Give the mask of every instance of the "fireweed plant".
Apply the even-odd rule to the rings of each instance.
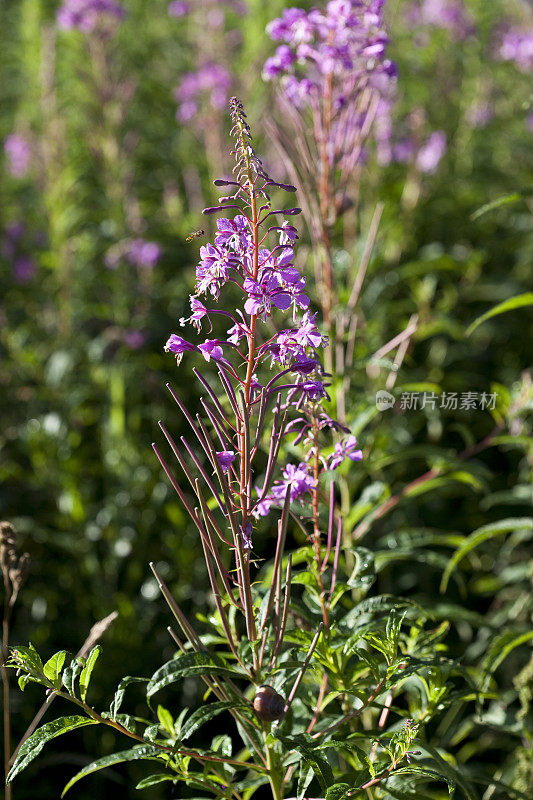
[[[162,432],[196,499],[188,494],[157,445],[153,446],[166,474],[198,530],[213,596],[211,616],[199,618],[205,629],[199,633],[180,608],[153,563],[152,568],[181,632],[168,628],[178,652],[150,678],[124,677],[107,711],[96,711],[87,701],[90,679],[101,649],[96,646],[86,658],[72,658],[62,650],[43,664],[33,645],[12,649],[10,665],[18,670],[20,688],[33,681],[78,707],[76,714],[45,723],[22,743],[8,778],[11,782],[40,752],[47,741],[82,726],[104,725],[134,741],[132,746],[89,763],[68,782],[64,793],[84,776],[120,762],[147,760],[154,769],[136,788],[150,787],[162,782],[184,783],[201,796],[245,800],[261,787],[274,798],[421,798],[420,785],[429,784],[432,797],[442,796],[442,782],[473,798],[464,768],[456,769],[453,756],[442,751],[430,722],[457,703],[474,702],[478,696],[467,673],[446,657],[443,640],[449,624],[428,625],[425,611],[412,602],[388,595],[367,597],[375,577],[371,553],[364,549],[342,549],[342,520],[336,511],[335,470],[346,458],[356,463],[363,457],[353,436],[326,413],[327,377],[320,363],[319,352],[327,344],[310,309],[304,280],[292,263],[297,232],[291,221],[300,209],[272,206],[269,192],[295,188],[271,180],[255,153],[243,106],[234,97],[231,102],[236,163],[233,180],[214,181],[231,191],[207,215],[221,213],[213,243],[202,245],[190,317],[181,321],[209,334],[197,344],[173,332],[165,348],[179,360],[184,356],[204,358],[212,371],[208,377],[194,370],[206,394],[201,400],[203,415],[191,413],[170,385],[169,391],[192,429],[196,448],[184,436],[178,444],[162,422]],[[194,675],[207,686],[201,706],[177,710],[169,686]],[[262,565],[253,550],[263,516],[278,530],[273,558]],[[144,686],[150,711],[143,718],[122,712],[125,691],[131,683]],[[201,747],[196,732],[223,713],[230,721],[213,739],[204,727]],[[277,463],[283,440],[300,456],[292,463]],[[225,295],[242,297],[241,308],[223,307]],[[302,545],[290,555],[284,550],[289,535]],[[226,333],[214,333],[220,321]]]

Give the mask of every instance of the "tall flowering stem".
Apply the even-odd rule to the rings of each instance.
[[[180,361],[184,353],[196,353],[216,367],[223,394],[222,401],[208,379],[194,370],[209,396],[201,401],[208,420],[193,419],[176,395],[172,393],[187,418],[217,478],[218,489],[186,440],[182,442],[213,497],[223,518],[219,523],[205,502],[200,485],[163,425],[162,429],[199,502],[199,509],[192,509],[159,451],[155,451],[198,528],[206,551],[221,571],[221,560],[214,549],[217,537],[232,549],[236,567],[228,572],[237,592],[229,595],[243,613],[253,656],[253,673],[260,676],[265,657],[264,620],[259,624],[251,588],[251,560],[254,532],[260,518],[275,508],[283,509],[279,537],[283,539],[291,504],[310,505],[311,530],[309,534],[319,575],[325,569],[319,505],[320,477],[324,471],[335,468],[346,457],[359,461],[362,452],[349,447],[341,456],[337,445],[334,465],[320,454],[320,432],[327,427],[346,432],[321,409],[321,402],[328,397],[318,353],[328,342],[317,328],[306,291],[306,282],[294,265],[294,244],[299,234],[287,218],[300,214],[298,207],[281,210],[272,207],[271,190],[296,191],[294,186],[277,182],[268,175],[255,152],[243,105],[234,97],[230,103],[235,162],[233,179],[215,180],[215,186],[229,187],[231,194],[220,198],[220,205],[203,210],[207,216],[235,209],[233,218],[218,218],[214,242],[201,246],[195,293],[190,297],[191,315],[180,323],[193,325],[199,333],[206,322],[213,336],[215,325],[229,324],[227,331],[197,344],[172,333],[165,347]],[[277,463],[283,439],[293,436],[293,444],[304,443],[304,460],[299,465],[287,464],[276,481]],[[227,309],[217,306],[223,289],[231,288],[241,295],[240,307]],[[291,327],[276,328],[274,314],[291,313]],[[328,628],[326,593],[322,591],[324,625]],[[254,481],[258,462],[263,472],[260,486]],[[262,444],[267,431],[269,436],[266,464]],[[203,304],[205,295],[216,303],[214,308]],[[218,594],[217,578],[212,578],[213,591]],[[283,616],[278,609],[276,626]]]

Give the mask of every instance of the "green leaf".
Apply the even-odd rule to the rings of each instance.
[[[13,648],[12,652],[18,656],[17,661],[18,663],[22,662],[22,668],[28,669],[28,671],[36,673],[43,673],[44,668],[40,657],[32,643],[30,641],[28,647],[20,646]]]
[[[225,675],[240,678],[245,677],[244,673],[230,666],[219,656],[202,653],[192,653],[180,656],[163,665],[152,677],[147,686],[147,699],[151,698],[156,692],[184,677],[207,674],[207,672],[212,675]]]
[[[509,518],[483,526],[472,533],[457,550],[450,559],[443,575],[440,588],[440,592],[445,592],[448,585],[449,579],[453,571],[460,561],[479,544],[498,535],[521,529],[533,529],[533,518],[527,517],[522,518]]]
[[[177,778],[174,775],[166,773],[159,773],[147,777],[139,782],[135,787],[135,789],[141,789],[148,788],[159,783],[167,781],[173,781]]]
[[[433,781],[446,782],[448,786],[450,795],[455,791],[456,783],[453,777],[448,774],[446,775],[435,769],[432,769],[424,765],[412,764],[411,765],[399,768],[394,771],[394,776],[405,775],[415,775],[420,778]]]
[[[325,796],[325,800],[345,800],[349,795],[347,794],[352,787],[346,783],[338,783],[329,787],[326,792]]]
[[[75,729],[94,724],[99,724],[94,720],[84,716],[71,716],[69,717],[62,717],[55,720],[44,725],[35,731],[22,745],[19,751],[16,759],[8,775],[6,782],[9,783],[37,757],[47,742],[63,734]]]
[[[159,760],[163,755],[160,749],[152,745],[146,745],[140,745],[130,749],[109,755],[90,763],[81,770],[68,782],[63,791],[61,797],[63,797],[70,788],[82,778],[88,775],[110,766],[121,763],[137,760]]]
[[[58,686],[58,679],[62,669],[68,651],[63,650],[54,654],[45,664],[43,668],[43,671],[46,677],[58,688],[60,687],[60,682]]]
[[[174,736],[174,721],[171,713],[167,709],[160,705],[158,705],[157,710],[157,715],[161,726],[169,735]]]
[[[110,707],[110,714],[112,719],[116,719],[116,716],[122,704],[127,686],[132,683],[147,682],[148,679],[140,677],[130,676],[125,676],[120,682]]]
[[[334,783],[334,779],[331,767],[329,763],[317,750],[316,744],[308,734],[298,734],[294,736],[283,736],[276,732],[276,737],[287,747],[298,752],[302,758],[313,770],[318,780],[323,791]]]
[[[500,303],[476,319],[466,330],[466,336],[469,336],[477,327],[490,318],[515,309],[533,305],[533,292],[529,292],[519,295],[518,295]]]
[[[239,703],[232,701],[220,701],[199,707],[183,724],[180,734],[180,741],[184,741],[188,738],[199,728],[206,722],[221,713],[229,709],[247,707],[243,703]]]
[[[74,658],[71,662],[69,666],[64,669],[61,678],[63,684],[71,696],[76,697],[76,681],[78,676],[85,666],[83,662],[80,658]]]
[[[502,196],[484,205],[477,209],[470,215],[470,219],[474,221],[490,211],[508,204],[516,202],[524,198],[518,193],[513,193],[511,194]]]
[[[482,690],[486,690],[490,681],[492,675],[508,655],[517,647],[533,639],[533,630],[518,634],[514,631],[508,631],[495,637],[490,644],[487,654],[483,662],[482,669],[484,674],[481,686]]]
[[[300,762],[299,775],[297,790],[297,800],[303,800],[307,789],[314,777],[314,772],[313,768],[302,761]]]
[[[82,700],[85,701],[86,696],[92,673],[97,660],[102,650],[101,646],[97,645],[90,651],[85,665],[81,673],[79,682],[80,688],[80,695]]]
[[[18,684],[21,691],[24,691],[27,684],[31,679],[31,676],[28,674],[23,674],[25,675],[20,675],[18,679]]]
[[[439,772],[448,779],[448,785],[456,784],[461,789],[467,800],[476,800],[476,796],[466,781],[463,779],[460,771],[453,768],[441,755],[437,749],[424,742],[417,741],[418,747],[426,751],[429,755],[433,757],[434,762]]]

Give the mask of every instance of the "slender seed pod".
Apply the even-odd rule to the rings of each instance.
[[[281,718],[283,714],[285,706],[285,701],[281,695],[274,690],[271,686],[266,685],[259,688],[254,698],[253,707],[260,720],[266,722],[271,722]]]

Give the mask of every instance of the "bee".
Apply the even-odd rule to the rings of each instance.
[[[202,230],[198,230],[193,232],[186,238],[186,242],[189,242],[204,235],[206,231]]]

